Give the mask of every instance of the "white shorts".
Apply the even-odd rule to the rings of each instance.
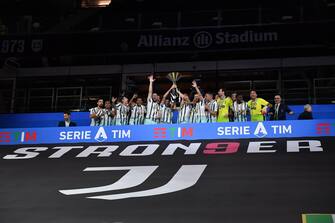
[[[158,123],[150,119],[145,119],[145,120],[144,124],[147,125],[151,125],[156,124]]]

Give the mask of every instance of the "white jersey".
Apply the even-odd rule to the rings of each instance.
[[[205,100],[200,100],[200,101],[196,103],[193,107],[191,111],[190,118],[190,122],[193,123],[203,123],[207,122],[205,110]]]
[[[147,107],[146,111],[147,111],[146,115],[146,119],[148,119],[152,121],[157,122],[159,121],[159,113],[160,105],[156,102],[154,102],[152,98],[148,98],[147,101]]]
[[[135,105],[131,107],[131,112],[129,124],[132,125],[137,125],[144,124],[145,115],[146,111],[146,109],[144,105]]]
[[[104,111],[104,109],[97,107],[93,108],[91,108],[90,111],[90,115],[95,114],[96,116],[96,118],[91,118],[91,121],[90,126],[99,126],[103,125]]]
[[[246,122],[247,120],[247,112],[248,108],[247,103],[243,101],[241,104],[240,102],[240,104],[235,101],[233,104],[233,106],[234,120],[236,122]]]
[[[189,123],[190,114],[192,107],[192,105],[188,104],[182,103],[180,109],[178,119],[178,123]]]
[[[123,103],[118,103],[116,106],[116,119],[115,117],[116,121],[116,125],[126,125],[128,124],[128,120],[129,106],[125,105],[121,104]]]
[[[114,116],[113,118],[112,114],[114,110],[114,108],[110,109],[104,109],[104,115],[102,121],[102,125],[107,126],[113,125],[114,121]]]
[[[217,113],[218,111],[218,105],[217,101],[213,100],[209,102],[208,101],[207,105],[211,111]],[[212,114],[208,111],[206,111],[206,115],[207,121],[208,123],[212,123],[216,122],[217,118],[217,115],[214,115]]]
[[[165,104],[161,104],[160,107],[160,123],[170,123],[168,124],[172,123],[172,110],[171,108],[166,106]]]

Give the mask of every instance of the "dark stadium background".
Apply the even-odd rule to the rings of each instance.
[[[204,1],[186,0],[0,0],[0,223],[170,223],[174,222],[189,223],[221,222],[226,223],[301,223],[302,214],[318,213],[325,214],[335,213],[334,117],[335,91],[335,0],[208,0]],[[251,90],[256,88],[258,96],[272,103],[275,95],[280,93],[285,104],[291,106],[295,114],[288,117],[288,121],[250,123],[198,123],[182,125],[202,138],[191,138],[192,134],[175,138],[175,131],[181,131],[179,124],[167,127],[163,124],[148,126],[89,126],[88,110],[96,105],[97,99],[123,95],[130,97],[135,93],[145,98],[148,93],[148,74],[155,74],[154,91],[161,95],[172,85],[166,76],[171,72],[180,72],[182,76],[177,87],[183,92],[191,92],[191,81],[197,79],[201,90],[215,92],[222,87],[228,96],[234,92],[242,93],[247,102]],[[164,186],[182,165],[208,165],[196,185],[181,191],[168,194],[109,201],[88,199],[86,195],[66,196],[58,190],[112,184],[126,172],[83,172],[86,167],[104,167],[145,166],[158,165],[158,170],[137,188],[126,189],[126,193]],[[185,155],[182,148],[170,156],[159,155],[169,144],[178,142],[187,145],[193,142],[201,143],[202,147],[196,155]],[[151,144],[159,145],[159,150],[150,156],[141,156],[139,151],[128,157],[119,155],[123,148],[144,148]],[[218,135],[216,126],[240,126],[252,129],[250,134]],[[229,155],[226,147],[213,148],[218,154],[207,155],[203,151],[210,142],[220,145],[239,144],[238,150]],[[54,128],[62,120],[64,111],[70,111],[78,127]],[[314,120],[294,121],[306,104],[312,104]],[[49,157],[58,147],[75,146],[73,150],[58,159]],[[110,136],[111,129],[133,131],[129,138]],[[77,153],[92,145],[100,148],[87,157],[76,157]],[[120,148],[108,157],[99,157],[99,151],[114,145]],[[293,131],[275,135],[269,130],[278,123],[278,127],[292,127]],[[70,137],[79,132],[90,132],[89,141],[81,141]],[[25,159],[24,153],[16,152],[36,149],[40,147],[40,153],[27,153],[39,156]],[[247,153],[251,141],[260,144],[257,153]],[[287,152],[292,140],[299,146],[298,151]],[[61,140],[58,131],[73,134]],[[166,129],[173,129],[173,137],[165,134]],[[209,129],[216,131],[208,138]],[[318,145],[312,151],[310,143]],[[154,136],[162,134],[162,141]],[[137,147],[131,147],[136,144],[144,144]]]
[[[108,98],[121,92],[146,94],[147,86],[146,74],[154,72],[158,78],[155,88],[161,95],[171,84],[165,77],[168,72],[175,71],[183,72],[184,77],[179,83],[182,90],[188,91],[192,78],[202,79],[201,87],[215,91],[220,87],[224,87],[228,93],[238,91],[247,96],[250,89],[257,89],[259,96],[271,100],[275,93],[281,93],[287,104],[332,103],[335,91],[334,34],[335,4],[333,0],[291,0],[277,1],[253,0],[195,1],[119,0],[108,1],[90,0],[44,0],[29,1],[25,0],[2,0],[0,4],[0,81],[1,112],[45,112],[69,110],[78,110],[85,111],[95,104],[96,97]],[[176,48],[171,47],[146,50],[136,48],[137,36],[141,34],[161,34],[170,36],[201,31],[241,31],[250,30],[278,30],[278,42],[259,44],[225,45],[221,47],[198,48],[194,47]],[[20,49],[20,43],[14,40],[25,40],[25,47]],[[38,40],[34,44],[36,52],[32,50],[32,40]]]

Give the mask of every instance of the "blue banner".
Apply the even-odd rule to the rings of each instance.
[[[222,139],[267,138],[307,137],[335,136],[335,119],[326,119],[324,120],[288,121],[249,122],[241,123],[231,123],[176,124],[129,126],[115,126],[93,127],[79,127],[61,128],[57,127],[43,128],[34,128],[0,129],[0,145],[40,144],[88,143],[99,142],[123,142],[134,141],[191,140]]]

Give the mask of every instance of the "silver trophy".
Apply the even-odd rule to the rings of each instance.
[[[181,73],[177,72],[170,72],[172,73],[168,73],[167,78],[174,84],[176,84],[178,80],[182,77]],[[179,104],[180,101],[179,96],[179,95],[176,89],[172,89],[170,93],[170,99],[171,103]]]

